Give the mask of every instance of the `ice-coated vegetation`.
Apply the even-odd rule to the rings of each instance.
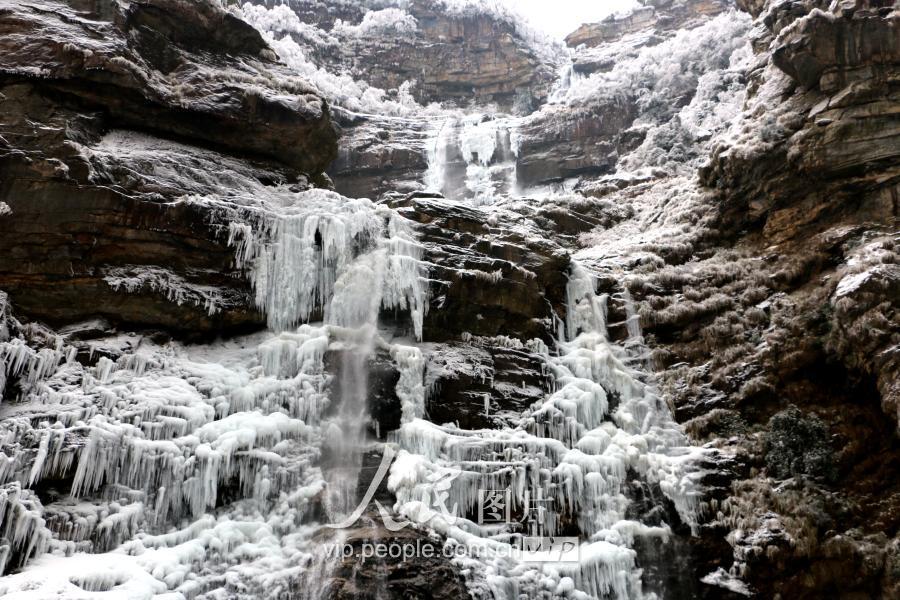
[[[658,44],[642,47],[634,58],[616,63],[609,71],[596,73],[573,81],[559,100],[571,104],[592,102],[619,95],[632,95],[636,97],[642,112],[673,110],[679,96],[692,92],[697,86],[697,79],[705,73],[725,68],[734,63],[733,54],[742,49],[741,58],[748,56],[746,35],[750,28],[750,17],[743,13],[727,12],[694,29],[680,30],[672,37]]]
[[[359,25],[351,25],[338,21],[333,28],[333,33],[345,36],[386,36],[393,35],[400,36],[412,34],[417,30],[417,23],[414,17],[406,12],[396,8],[368,11]]]
[[[357,81],[347,73],[335,73],[316,63],[310,56],[310,46],[338,46],[341,40],[330,32],[325,32],[301,21],[287,5],[277,5],[272,8],[245,3],[241,9],[240,16],[259,30],[285,63],[310,82],[331,102],[353,112],[386,115],[408,115],[418,113],[424,109],[414,101],[409,91],[409,86],[401,86],[395,98],[391,99],[386,91],[369,85],[363,81]],[[351,26],[341,25],[340,30],[350,30],[353,36],[362,33],[361,26]],[[386,24],[383,17],[370,23],[371,27],[382,27]],[[414,21],[410,15],[400,20],[410,28]],[[367,25],[366,33],[375,33]],[[390,12],[388,16],[398,16],[399,13]]]
[[[358,113],[398,116],[420,114],[428,109],[417,104],[409,90],[417,83],[411,79],[394,90],[383,90],[318,62],[314,54],[326,48],[338,53],[340,47],[361,38],[414,37],[418,28],[416,20],[408,11],[411,3],[407,0],[366,0],[360,3],[343,0],[296,0],[267,6],[244,3],[238,10],[239,15],[258,29],[282,59],[312,83],[334,104]],[[499,0],[429,0],[434,10],[459,18],[486,16],[513,29],[517,37],[543,64],[557,64],[563,60],[568,51],[561,43],[533,26],[514,8],[514,4]],[[299,4],[362,7],[366,9],[360,23],[349,23],[339,19],[328,32],[302,22],[290,7]]]

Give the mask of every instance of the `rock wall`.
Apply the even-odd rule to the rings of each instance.
[[[430,134],[428,123],[413,119],[388,119],[365,115],[338,115],[341,126],[341,137],[339,141],[338,157],[328,170],[337,191],[350,197],[368,197],[377,198],[387,192],[410,193],[422,189],[421,177],[427,171]]]
[[[407,81],[414,83],[410,92],[422,105],[434,102],[456,103],[461,106],[494,104],[506,111],[516,110],[530,112],[545,100],[555,77],[555,66],[548,63],[548,57],[537,52],[534,45],[550,43],[545,40],[527,40],[515,23],[498,18],[488,10],[480,11],[475,6],[469,12],[452,12],[439,0],[375,3],[369,7],[364,2],[349,4],[333,0],[318,0],[314,2],[295,1],[286,3],[304,23],[312,24],[336,38],[336,44],[326,46],[294,33],[294,38],[321,64],[335,72],[345,71],[355,79],[387,91],[395,91]],[[364,20],[370,11],[391,10],[395,6],[412,20],[411,27],[396,30],[398,15],[392,15],[389,20],[392,27],[365,26]],[[275,5],[271,0],[254,0],[254,4],[271,7]]]
[[[541,104],[546,98],[555,73],[552,65],[543,63],[512,25],[494,19],[487,15],[460,17],[448,17],[445,11],[425,0],[418,0],[411,4],[409,12],[418,22],[417,34],[411,39],[396,39],[386,43],[361,40],[351,50],[352,57],[351,70],[374,85],[384,89],[396,89],[407,80],[417,82],[412,93],[420,103],[455,101],[464,106],[471,103],[481,106],[494,103],[504,109],[530,110]]]
[[[731,572],[762,597],[816,598],[835,594],[885,598],[896,595],[900,490],[897,486],[898,368],[898,204],[900,177],[897,103],[898,13],[890,3],[860,2],[833,3],[831,10],[820,3],[741,3],[757,14],[756,64],[749,76],[748,101],[723,142],[715,144],[709,163],[700,170],[700,181],[712,191],[707,209],[716,217],[687,264],[668,258],[669,265],[634,284],[633,291],[644,302],[643,319],[662,365],[661,378],[688,430],[739,461],[730,487],[709,527],[728,536],[735,562]]]
[[[610,42],[617,41],[628,35],[649,29],[670,30],[687,27],[700,16],[711,16],[721,13],[734,3],[730,0],[645,0],[642,5],[623,15],[614,14],[599,22],[582,24],[578,29],[567,36],[565,40],[568,45],[573,48],[583,45],[594,47]]]
[[[72,8],[60,2],[6,3],[0,7],[0,30],[6,31],[0,44],[0,102],[5,118],[0,128],[0,189],[6,208],[1,217],[5,234],[0,242],[0,286],[11,294],[19,314],[58,324],[95,316],[142,326],[157,326],[197,335],[256,325],[262,319],[253,307],[248,286],[240,282],[226,234],[212,226],[205,208],[173,199],[189,194],[203,196],[237,184],[245,190],[319,176],[336,155],[336,134],[325,102],[304,82],[280,66],[258,32],[214,3],[157,0],[124,5],[117,2],[74,3]]]
[[[815,9],[804,15],[786,13],[787,7],[771,6],[761,18],[768,28],[758,46],[768,45],[771,62],[755,74],[759,94],[751,100],[751,114],[758,119],[768,110],[771,125],[745,131],[744,137],[715,149],[710,164],[700,172],[704,183],[719,190],[726,202],[721,223],[733,231],[751,227],[765,247],[797,249],[822,258],[800,277],[806,279],[823,272],[833,272],[823,290],[832,292],[829,348],[838,353],[851,369],[860,369],[876,379],[889,415],[897,419],[897,362],[890,349],[897,322],[873,327],[863,325],[858,319],[892,319],[891,310],[879,316],[877,306],[892,297],[896,284],[892,230],[896,227],[900,148],[900,124],[894,108],[898,100],[895,78],[900,60],[897,44],[898,15],[891,7],[862,2],[837,6],[832,14]],[[782,101],[773,112],[771,102],[779,92]],[[766,137],[766,145],[753,142]],[[853,355],[862,351],[868,359]]]

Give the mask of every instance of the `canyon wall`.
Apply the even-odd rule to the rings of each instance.
[[[900,193],[900,15],[896,3],[875,0],[805,1],[649,1],[632,13],[581,26],[563,45],[549,42],[508,15],[435,0],[364,3],[318,0],[227,2],[172,0],[0,2],[0,391],[0,559],[2,593],[94,594],[129,585],[185,597],[323,597],[510,598],[520,591],[554,597],[891,597],[900,595],[900,332],[897,216]],[[474,525],[475,491],[486,484],[522,491],[530,484],[566,503],[546,524],[591,550],[571,572],[485,559],[327,560],[321,549],[339,538],[355,548],[379,539],[459,545],[509,540]],[[354,500],[368,489],[385,446],[401,453],[375,496],[393,517],[418,524],[399,533],[380,526],[374,508],[342,534],[327,529],[335,487]],[[463,507],[465,527],[424,519],[420,503],[448,473],[460,477],[446,492]],[[349,481],[340,482],[342,461],[355,464]],[[105,573],[104,559],[134,581]]]

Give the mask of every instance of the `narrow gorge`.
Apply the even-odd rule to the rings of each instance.
[[[889,599],[900,595],[900,3],[890,0],[631,0],[583,3],[584,16],[557,11],[577,24],[564,39],[525,13],[540,2],[477,0],[0,0],[0,597],[11,600],[287,600]]]

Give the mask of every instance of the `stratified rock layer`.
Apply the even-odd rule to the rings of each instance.
[[[287,6],[305,23],[312,24],[335,36],[339,42],[333,47],[295,37],[319,63],[327,65],[335,72],[347,71],[355,79],[387,91],[395,91],[406,82],[412,82],[412,95],[423,105],[433,102],[456,103],[462,106],[495,104],[506,110],[531,111],[545,101],[555,76],[554,64],[547,64],[548,57],[539,55],[533,46],[534,40],[526,40],[513,22],[496,18],[489,9],[471,5],[467,11],[453,12],[441,0],[415,0],[411,2],[384,3],[385,7],[398,6],[416,23],[409,29],[366,27],[355,31],[371,8],[362,3],[346,3],[333,0],[318,0],[314,2],[287,2]],[[276,5],[272,0],[253,0],[252,4],[272,7]],[[336,21],[341,21],[341,29],[335,27]]]
[[[688,430],[739,458],[749,467],[733,483],[716,521],[735,550],[732,572],[763,597],[819,598],[825,595],[896,596],[900,499],[897,436],[900,380],[900,278],[897,229],[900,187],[900,115],[898,111],[898,13],[878,2],[836,2],[828,13],[815,8],[816,3],[743,3],[760,17],[753,45],[758,54],[744,111],[700,172],[701,181],[713,191],[709,208],[715,218],[702,252],[683,266],[678,259],[631,287],[644,304],[642,318],[664,367],[661,376]],[[824,422],[827,450],[815,470],[800,455],[786,459],[776,448],[814,448],[812,441],[803,442],[801,422]],[[773,423],[797,422],[785,439],[773,434]]]
[[[583,45],[593,47],[606,43],[620,40],[624,36],[651,28],[670,30],[688,26],[691,21],[703,16],[716,15],[730,6],[728,0],[644,0],[641,6],[623,15],[612,15],[600,22],[583,24],[578,29],[567,36],[565,40],[568,45],[574,48]]]

